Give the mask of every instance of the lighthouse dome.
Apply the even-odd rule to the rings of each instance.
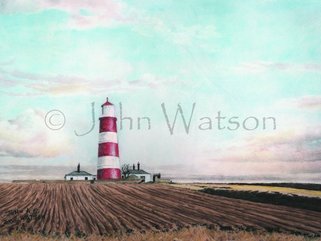
[[[109,101],[107,96],[106,101],[105,103],[101,105],[101,107],[105,106],[109,106],[114,105],[110,102]]]

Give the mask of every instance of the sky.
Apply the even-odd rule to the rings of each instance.
[[[139,160],[143,169],[153,172],[161,172],[166,176],[188,178],[202,177],[240,180],[244,178],[262,180],[282,180],[306,182],[321,182],[321,1],[274,0],[238,1],[209,0],[165,1],[68,0],[0,0],[0,174],[2,179],[33,178],[62,178],[63,171],[72,170],[79,163],[94,173],[97,160],[100,106],[108,98],[115,105],[118,121],[118,131],[121,163],[135,163]],[[48,127],[48,116],[57,110],[50,121],[60,128],[54,131]],[[129,120],[123,117],[132,117],[132,129]]]

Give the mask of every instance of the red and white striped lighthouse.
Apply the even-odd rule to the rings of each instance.
[[[109,102],[107,97],[106,102],[102,106],[102,116],[98,119],[100,120],[99,143],[98,153],[97,176],[97,180],[117,180],[121,179],[121,174],[119,157],[119,153],[117,133],[117,127],[116,123],[117,119],[115,115],[115,109],[113,104]]]

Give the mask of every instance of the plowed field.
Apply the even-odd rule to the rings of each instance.
[[[165,231],[195,225],[206,225],[210,227],[218,226],[224,229],[247,229],[290,232],[304,234],[321,235],[321,212],[312,211],[268,204],[263,204],[211,195],[185,189],[176,188],[169,185],[153,184],[149,185],[139,184],[101,184],[75,183],[41,183],[19,184],[0,184],[0,234],[5,234],[15,231],[25,231],[33,233],[54,234],[77,234],[75,235],[126,233],[137,231],[157,230]]]

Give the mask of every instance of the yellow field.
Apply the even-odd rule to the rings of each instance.
[[[255,185],[249,185],[227,184],[172,184],[172,185],[177,187],[190,189],[193,190],[200,190],[206,188],[212,188],[223,189],[241,191],[249,191],[270,192],[276,192],[286,194],[292,194],[309,197],[320,197],[321,199],[321,191],[310,190],[293,188],[283,187],[278,187]]]

